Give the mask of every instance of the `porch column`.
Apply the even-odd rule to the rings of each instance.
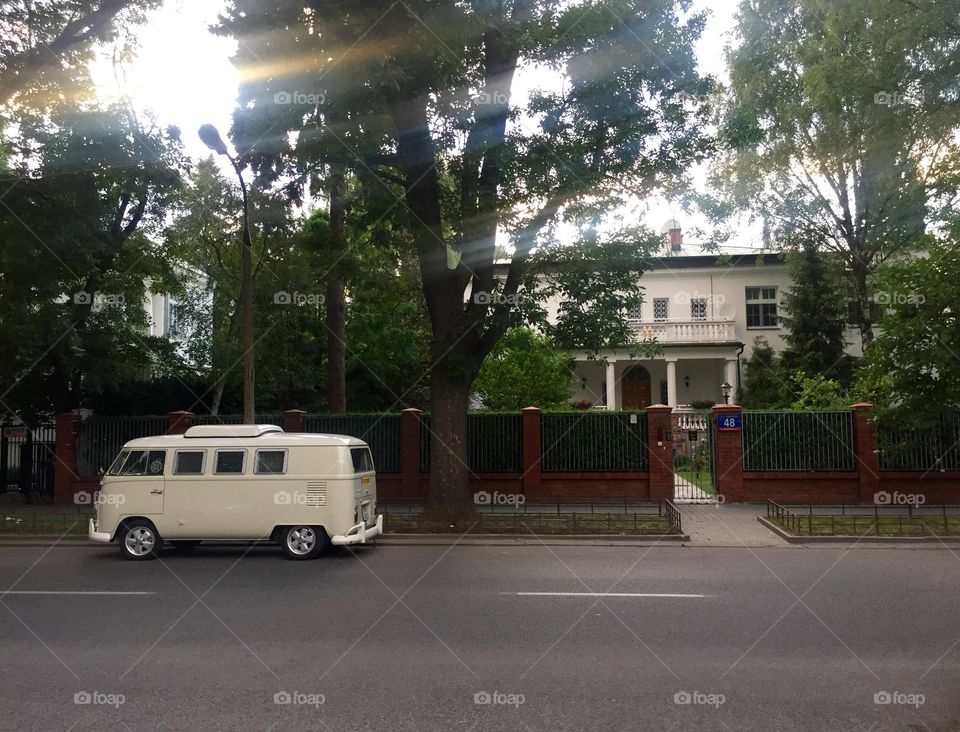
[[[727,359],[725,363],[725,371],[724,380],[732,386],[731,393],[729,400],[729,404],[736,404],[738,396],[737,391],[737,363],[736,359]]]
[[[667,385],[667,404],[674,409],[677,405],[677,392],[676,371],[677,359],[666,359]]]
[[[618,407],[616,392],[616,386],[615,369],[616,361],[612,359],[606,363],[606,405],[608,410],[616,410]]]

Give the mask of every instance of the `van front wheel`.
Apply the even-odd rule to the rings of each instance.
[[[119,539],[120,552],[124,558],[130,560],[147,560],[156,558],[163,542],[152,523],[142,519],[126,522],[120,534]]]
[[[286,558],[302,560],[315,558],[325,549],[328,540],[326,533],[322,527],[316,526],[289,526],[282,529],[280,533],[280,542]]]

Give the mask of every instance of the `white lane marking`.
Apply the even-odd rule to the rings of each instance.
[[[499,594],[521,596],[594,597],[620,597],[643,598],[704,598],[708,595],[700,594],[668,593],[619,593],[597,592],[502,592]]]
[[[0,596],[5,595],[80,595],[109,596],[131,596],[152,595],[156,592],[148,591],[43,591],[11,590],[9,591],[0,591]]]

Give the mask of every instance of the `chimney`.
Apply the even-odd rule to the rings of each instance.
[[[676,225],[668,230],[668,239],[670,247],[670,252],[673,253],[680,252],[682,248],[683,238],[681,230],[678,223],[674,222]]]

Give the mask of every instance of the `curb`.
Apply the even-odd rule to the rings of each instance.
[[[960,537],[911,537],[889,536],[798,536],[788,533],[762,516],[758,516],[757,520],[766,527],[788,542],[795,544],[863,544],[867,543],[874,544],[949,544],[960,545]]]

